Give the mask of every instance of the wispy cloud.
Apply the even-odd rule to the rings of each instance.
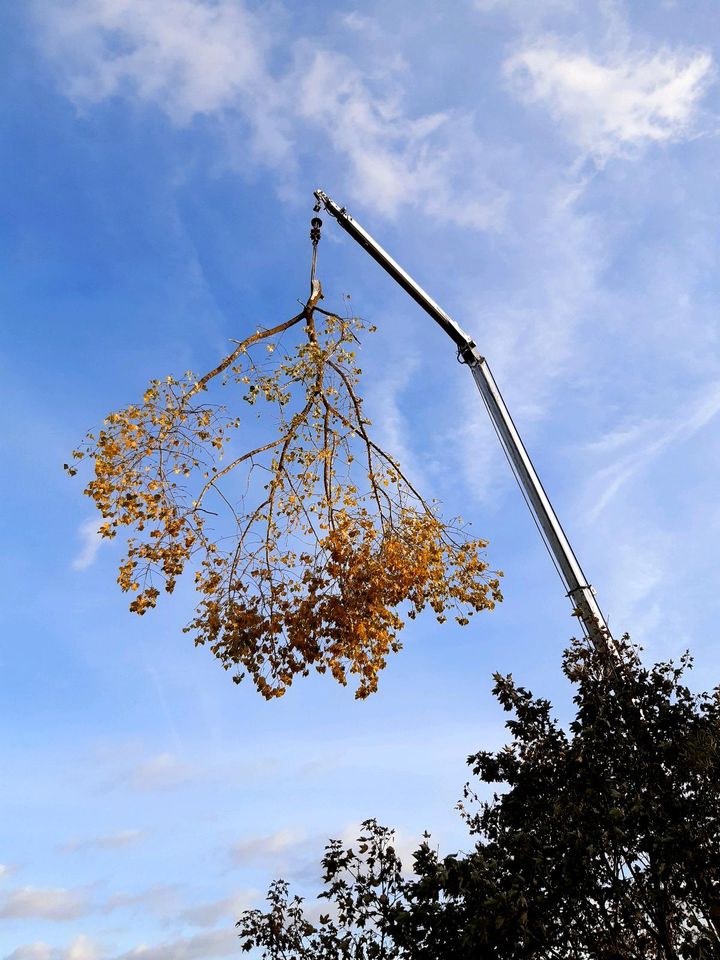
[[[62,888],[38,888],[30,886],[24,886],[11,890],[0,896],[0,918],[31,918],[55,921],[64,921],[76,919],[87,913],[90,907],[88,898],[84,892]]]
[[[178,938],[152,946],[143,944],[121,954],[111,954],[99,944],[84,935],[77,936],[67,948],[56,948],[42,941],[38,941],[18,947],[3,960],[202,960],[206,958],[236,955],[238,951],[238,935],[233,929],[200,933],[194,936]]]
[[[67,948],[56,948],[44,942],[40,941],[20,946],[7,956],[4,960],[103,960],[107,955],[100,944],[85,935],[81,934],[71,942]]]
[[[98,532],[99,524],[97,520],[87,520],[80,525],[78,529],[78,536],[81,542],[80,549],[74,558],[71,565],[74,570],[83,571],[89,568],[94,562],[102,542],[102,539]]]
[[[582,449],[583,462],[601,464],[585,484],[574,513],[583,520],[586,540],[592,544],[592,575],[612,629],[618,633],[628,630],[634,639],[648,648],[653,657],[675,656],[693,633],[694,594],[706,592],[708,559],[717,536],[719,514],[707,505],[712,489],[712,477],[694,472],[698,457],[714,459],[718,431],[711,426],[720,413],[720,382],[708,383],[673,416],[640,418],[633,422],[624,421]],[[677,468],[688,460],[687,476]],[[698,648],[698,638],[693,638],[692,646]]]
[[[713,420],[720,411],[720,383],[713,383],[676,417],[670,420],[650,420],[632,425],[623,425],[588,445],[589,451],[613,456],[612,462],[597,471],[590,482],[586,497],[586,507],[583,513],[588,523],[595,523],[624,485],[641,471],[649,468],[654,460],[673,445],[687,440]]]
[[[107,960],[202,960],[212,957],[236,956],[239,949],[238,935],[234,929],[224,929],[222,930],[204,932],[193,936],[176,939],[152,946],[142,945]]]
[[[541,3],[537,3],[537,0],[473,0],[474,8],[483,13],[499,13],[522,17],[525,23],[529,18],[534,20],[545,17],[552,12],[559,11],[563,12],[575,10],[578,5],[578,0],[545,0]]]
[[[283,859],[291,852],[296,851],[308,841],[305,831],[287,828],[279,830],[269,834],[248,837],[238,842],[232,847],[231,856],[234,863],[239,866],[244,866],[249,864],[275,862],[279,859]]]
[[[301,116],[322,128],[337,153],[349,160],[351,173],[347,188],[387,215],[393,216],[406,204],[422,206],[426,214],[461,225],[483,229],[499,226],[504,216],[505,194],[482,177],[484,167],[481,141],[474,132],[471,118],[466,114],[444,111],[412,118],[404,113],[399,80],[388,72],[371,86],[351,58],[327,50],[313,51],[308,43],[299,88],[299,108]],[[468,182],[468,170],[475,172]]]
[[[4,960],[57,960],[57,952],[47,943],[40,941],[36,941],[18,947],[5,957]]]
[[[522,283],[494,297],[473,289],[466,291],[466,311],[473,318],[470,331],[488,362],[524,439],[532,454],[535,438],[561,379],[583,362],[582,338],[588,324],[606,257],[607,236],[602,221],[578,210],[577,200],[583,185],[560,176],[539,201],[532,219],[519,213],[508,242],[509,256],[522,265]],[[481,501],[494,501],[500,489],[512,487],[514,483],[473,378],[466,369],[458,368],[455,406],[463,411],[462,421],[448,432],[449,447],[457,451],[459,467],[471,492]]]
[[[673,555],[669,537],[656,530],[637,529],[629,519],[627,540],[611,545],[611,557],[603,583],[602,597],[611,629],[616,633],[630,631],[635,642],[651,643],[654,649],[658,649],[669,632],[674,632],[672,612],[667,601],[667,589],[663,589],[672,573]]]
[[[0,898],[0,917],[17,919],[30,918],[60,921],[67,921],[92,914],[105,914],[131,907],[140,907],[145,911],[166,918],[178,912],[179,888],[176,884],[156,884],[131,893],[115,893],[103,899],[90,899],[86,889],[20,887],[10,891],[4,898]]]
[[[105,954],[105,951],[100,944],[88,937],[81,934],[72,942],[62,958],[62,960],[101,960]]]
[[[414,837],[404,831],[395,829],[393,833],[392,846],[401,862],[403,875],[409,877],[413,875],[413,866],[414,862],[413,855],[419,848],[422,838]],[[346,849],[351,848],[357,853],[359,853],[358,839],[364,832],[360,822],[354,822],[346,825],[338,838]]]
[[[46,51],[64,65],[63,84],[69,96],[79,105],[91,105],[116,95],[132,95],[161,106],[176,124],[187,124],[197,115],[215,113],[240,107],[250,114],[251,101],[266,91],[265,55],[269,40],[263,24],[240,2],[203,3],[196,0],[157,0],[150,6],[138,0],[70,0],[50,6],[43,4],[43,18],[38,24]],[[260,113],[259,105],[252,112],[254,117]]]
[[[166,919],[177,909],[179,889],[175,884],[157,884],[132,893],[119,893],[111,895],[101,907],[104,913],[130,907],[140,907],[144,910]]]
[[[160,108],[177,126],[186,126],[199,117],[212,117],[221,124],[230,153],[228,161],[246,168],[249,160],[282,168],[286,175],[294,169],[295,159],[323,136],[343,171],[344,189],[386,217],[395,215],[402,205],[419,205],[440,220],[483,229],[499,225],[504,215],[505,194],[484,175],[484,149],[469,114],[451,110],[409,116],[404,105],[404,90],[393,62],[369,76],[350,58],[316,41],[284,37],[271,15],[253,12],[239,0],[209,4],[196,0],[161,0],[149,6],[142,0],[68,0],[53,6],[38,4],[38,37],[43,49],[57,68],[60,85],[83,111],[111,97],[133,98]],[[291,52],[280,68],[273,66],[272,50],[282,41]]]
[[[412,430],[402,407],[403,394],[412,384],[413,375],[420,367],[420,357],[413,353],[408,353],[392,365],[384,377],[374,377],[366,392],[365,407],[372,421],[374,436],[379,444],[399,461],[408,479],[423,493],[431,489],[428,477],[427,463],[421,463],[409,442]]]
[[[143,836],[143,831],[136,829],[128,829],[106,834],[93,837],[72,839],[60,847],[65,852],[82,852],[100,850],[118,850],[137,843]]]
[[[525,46],[505,61],[504,71],[515,92],[527,103],[543,105],[568,136],[581,148],[600,160],[652,142],[677,140],[694,134],[698,106],[713,77],[712,55],[705,51],[677,51],[664,47],[653,52],[620,50],[599,58],[552,37],[547,37]]]
[[[242,911],[251,907],[258,901],[259,893],[255,890],[248,890],[235,895],[210,902],[199,903],[184,909],[177,915],[177,919],[182,923],[198,927],[213,927],[221,920],[236,921]]]
[[[143,792],[173,789],[186,783],[199,775],[199,771],[193,767],[179,760],[173,753],[162,753],[141,762],[126,772],[122,778],[122,783],[132,789]]]

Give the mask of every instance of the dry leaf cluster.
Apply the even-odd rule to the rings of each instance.
[[[397,608],[406,603],[410,619],[429,604],[441,623],[452,610],[458,623],[466,625],[474,612],[492,608],[500,598],[499,573],[491,573],[484,557],[486,541],[468,538],[459,527],[440,521],[435,501],[428,503],[414,488],[395,459],[373,441],[357,385],[361,374],[352,348],[365,324],[356,317],[342,317],[319,308],[320,286],[315,282],[312,296],[299,314],[269,329],[258,329],[207,375],[151,381],[142,401],[108,416],[101,431],[89,434],[72,458],[91,460],[95,471],[85,490],[104,518],[100,535],[112,539],[124,527],[130,535],[117,579],[122,590],[134,594],[129,608],[140,615],[155,606],[161,589],[171,593],[186,567],[193,569],[199,601],[193,620],[185,629],[194,633],[196,644],[207,644],[238,682],[247,673],[266,698],[281,696],[297,674],[328,671],[343,685],[350,674],[358,676],[357,698],[373,693],[388,654],[401,648],[397,636],[404,625]],[[240,450],[241,418],[211,399],[214,389],[242,389],[247,405],[266,404],[275,409],[274,433],[264,442]],[[295,327],[303,332],[297,344],[285,350],[283,334]]]

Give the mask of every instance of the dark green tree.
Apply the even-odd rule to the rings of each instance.
[[[467,958],[587,960],[702,960],[720,957],[720,690],[694,695],[682,680],[692,661],[686,653],[678,666],[667,662],[644,668],[637,649],[625,636],[613,653],[576,641],[564,654],[563,671],[575,687],[576,715],[566,730],[552,717],[550,701],[535,697],[508,676],[495,675],[494,694],[511,717],[507,722],[512,741],[499,752],[480,751],[468,760],[480,783],[505,786],[483,803],[468,783],[460,807],[475,846],[470,852],[441,857],[428,845],[429,834],[414,855],[414,876],[406,876],[392,845],[393,832],[368,819],[356,846],[349,849],[332,840],[323,860],[327,912],[310,920],[299,897],[290,898],[287,884],[277,880],[269,890],[270,911],[246,910],[238,924],[243,947],[269,960],[351,960]]]

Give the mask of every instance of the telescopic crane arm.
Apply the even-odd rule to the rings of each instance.
[[[456,345],[459,358],[469,366],[492,422],[530,509],[557,568],[585,632],[592,641],[603,646],[612,641],[609,629],[595,597],[536,472],[487,363],[474,342],[439,306],[348,213],[321,190],[315,190],[316,199],[350,236],[361,245],[406,292],[434,319]]]

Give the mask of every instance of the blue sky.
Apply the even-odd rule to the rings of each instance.
[[[369,815],[397,828],[404,852],[429,828],[443,851],[467,843],[457,812],[469,752],[503,743],[503,715],[490,694],[492,671],[511,672],[568,716],[571,692],[559,674],[559,655],[576,628],[559,582],[510,476],[469,372],[456,363],[452,344],[326,216],[319,273],[331,306],[350,293],[356,311],[379,328],[362,352],[366,405],[379,437],[448,516],[460,514],[490,541],[490,562],[505,571],[505,603],[462,629],[426,616],[410,623],[374,697],[363,703],[325,677],[308,678],[278,702],[264,703],[249,684],[236,687],[211,656],[180,631],[192,612],[192,589],[183,587],[142,620],[131,615],[115,583],[116,545],[99,545],[91,504],[61,470],[69,452],[107,413],[139,397],[150,378],[208,368],[244,331],[290,317],[307,291],[312,190],[319,185],[352,212],[473,336],[490,364],[613,629],[642,643],[650,660],[678,656],[688,645],[696,655],[695,686],[714,686],[720,665],[714,633],[720,610],[717,576],[720,379],[718,296],[718,18],[715,3],[502,0],[264,4],[233,0],[39,0],[0,8],[3,146],[0,152],[3,421],[3,580],[5,587],[2,717],[3,798],[0,825],[0,954],[3,960],[184,960],[235,955],[234,919],[280,874],[311,894],[326,838],[349,837]]]

